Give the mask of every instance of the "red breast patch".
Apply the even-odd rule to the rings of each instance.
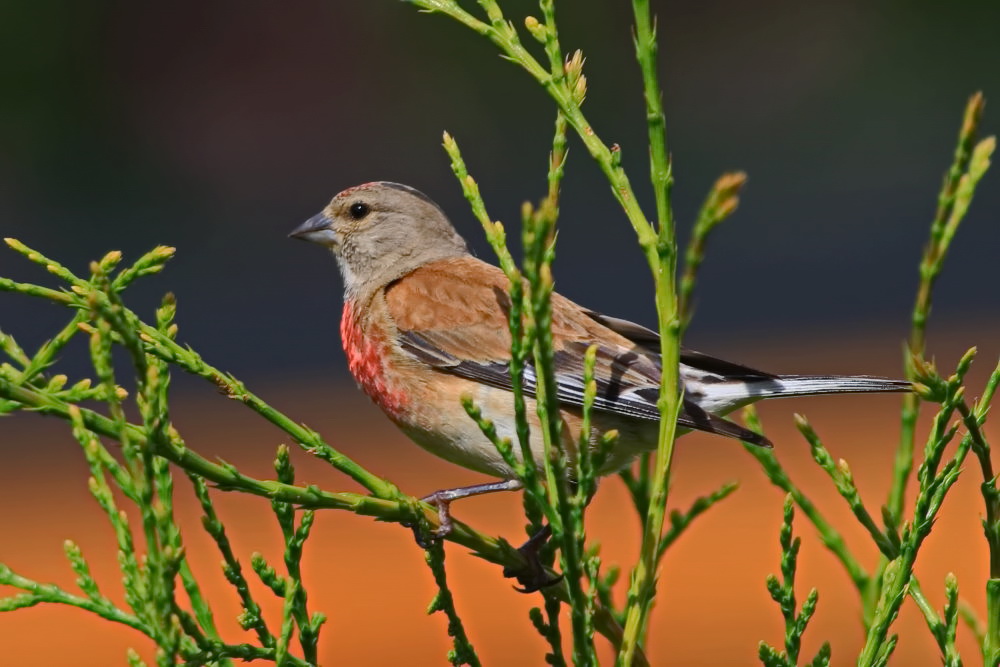
[[[341,323],[341,338],[349,369],[359,386],[391,419],[398,420],[404,415],[408,402],[406,394],[388,377],[385,367],[388,345],[377,333],[368,331],[362,326],[352,304],[348,302],[344,307]]]

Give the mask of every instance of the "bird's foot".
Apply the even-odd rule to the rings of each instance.
[[[455,498],[450,495],[453,490],[440,490],[423,497],[421,501],[436,507],[438,515],[438,527],[428,531],[421,531],[418,526],[413,528],[418,545],[425,549],[429,547],[431,542],[442,539],[448,535],[453,529],[453,524],[450,511],[450,504]]]
[[[435,529],[428,531],[422,530],[419,525],[412,526],[417,544],[422,548],[427,549],[433,541],[443,539],[453,530],[453,523],[450,511],[450,504],[454,501],[462,498],[502,491],[512,491],[521,489],[524,485],[518,480],[503,480],[505,481],[486,483],[456,488],[439,490],[422,498],[421,501],[436,507],[438,514],[438,525]]]
[[[563,580],[563,575],[550,575],[540,560],[539,553],[553,533],[549,524],[544,526],[517,549],[527,563],[527,569],[517,571],[505,567],[503,571],[504,577],[516,579],[521,586],[514,589],[519,592],[528,594],[556,584]]]

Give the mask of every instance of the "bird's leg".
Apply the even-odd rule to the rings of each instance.
[[[440,490],[420,499],[438,509],[439,527],[430,534],[431,539],[439,539],[448,535],[451,531],[453,526],[450,513],[450,502],[463,498],[503,491],[515,491],[523,488],[523,483],[515,479]],[[415,526],[414,530],[418,544],[425,547],[426,541]]]
[[[439,527],[428,535],[422,533],[417,525],[413,527],[415,537],[419,546],[427,548],[429,539],[440,539],[448,535],[453,527],[450,511],[451,502],[463,498],[503,491],[515,491],[523,488],[523,483],[519,480],[506,480],[501,481],[440,490],[421,498],[422,501],[435,506],[438,510]],[[555,584],[562,580],[562,575],[549,576],[539,557],[539,553],[552,535],[551,525],[546,524],[518,548],[518,552],[523,556],[528,565],[527,570],[518,572],[508,568],[504,568],[504,577],[517,579],[522,587],[516,588],[519,592],[530,593]]]

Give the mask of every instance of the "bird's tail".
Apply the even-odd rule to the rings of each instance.
[[[821,394],[884,392],[903,392],[912,390],[911,382],[870,376],[795,375],[780,375],[773,380],[764,397],[786,397]]]
[[[758,377],[735,378],[708,383],[696,378],[685,381],[686,396],[710,413],[724,415],[746,405],[765,399],[826,394],[893,392],[903,392],[913,390],[910,382],[869,376],[797,375],[762,375]]]

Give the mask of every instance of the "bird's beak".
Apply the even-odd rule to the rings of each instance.
[[[316,243],[330,247],[336,245],[337,237],[332,228],[332,220],[325,213],[320,213],[307,220],[289,234],[289,238],[295,238]]]

